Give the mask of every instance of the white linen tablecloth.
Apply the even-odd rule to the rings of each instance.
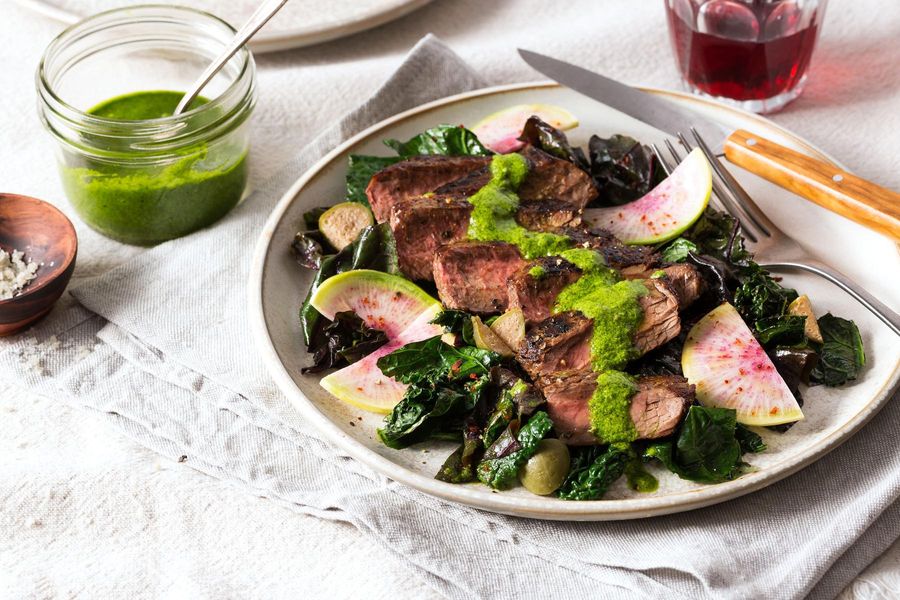
[[[0,399],[0,596],[22,597],[115,596],[209,597],[348,596],[427,598],[434,593],[350,527],[294,514],[143,450],[86,414],[18,389],[13,382],[1,382]],[[496,80],[520,81],[536,78],[513,54],[517,44],[575,60],[631,81],[673,87],[677,81],[668,48],[661,2],[596,1],[549,6],[539,2],[482,3],[442,0],[394,24],[349,40],[314,48],[258,58],[261,96],[254,127],[253,177],[258,183],[272,174],[284,158],[365,97],[380,83],[414,42],[429,30],[439,35],[477,69]],[[895,150],[900,122],[900,49],[895,38],[900,9],[894,1],[833,1],[807,94],[776,119],[844,160],[852,170],[900,189],[900,155]],[[0,120],[3,147],[0,189],[47,198],[67,210],[52,162],[51,145],[34,115],[33,71],[43,48],[60,27],[4,3],[0,8],[4,64],[0,77],[7,113]],[[78,224],[82,244],[77,277],[99,274],[139,251],[104,239]],[[900,552],[892,553],[858,582],[860,598],[887,589]]]

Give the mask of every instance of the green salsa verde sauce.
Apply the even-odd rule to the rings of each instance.
[[[597,386],[588,403],[591,429],[595,436],[605,443],[629,442],[637,438],[637,433],[630,415],[631,398],[637,390],[634,378],[620,369],[638,355],[633,342],[633,334],[643,317],[643,311],[638,302],[639,297],[648,293],[644,285],[639,282],[623,280],[619,274],[605,265],[602,256],[593,250],[576,248],[561,253],[562,257],[577,266],[583,273],[580,278],[562,290],[554,307],[554,312],[577,311],[593,320],[590,350],[592,368],[598,374]]]
[[[182,236],[214,223],[240,202],[247,182],[246,148],[242,145],[223,141],[201,142],[178,150],[178,157],[157,164],[129,163],[127,153],[111,153],[110,157],[83,157],[75,164],[61,165],[61,173],[64,189],[73,206],[85,222],[108,237],[131,244],[150,245]],[[171,91],[146,91],[116,97],[101,103],[88,111],[91,115],[124,121],[155,119],[172,115],[183,93]],[[209,102],[199,97],[191,109]]]
[[[491,181],[468,199],[474,207],[470,219],[468,234],[469,239],[481,241],[500,241],[510,243],[518,247],[523,256],[528,259],[558,254],[572,246],[571,240],[566,236],[549,233],[532,232],[519,225],[514,218],[519,205],[519,200],[516,191],[528,173],[528,164],[525,158],[517,153],[503,155],[494,155],[490,167],[492,176]]]

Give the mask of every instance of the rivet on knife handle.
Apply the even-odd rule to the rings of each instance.
[[[840,170],[834,166],[802,154],[744,130],[736,130],[726,140],[724,146],[726,158],[731,162],[807,199],[827,209],[900,242],[900,194]]]

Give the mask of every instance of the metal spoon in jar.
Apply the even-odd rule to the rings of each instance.
[[[202,90],[225,65],[234,54],[242,47],[286,4],[288,0],[265,0],[248,20],[236,33],[234,38],[222,52],[198,78],[181,99],[174,111],[173,116],[180,115],[197,97]]]

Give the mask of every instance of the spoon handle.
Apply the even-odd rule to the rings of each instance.
[[[224,66],[233,55],[286,4],[288,0],[265,0],[257,9],[248,20],[237,32],[235,36],[229,44],[223,51],[207,68],[184,95],[174,111],[174,116],[181,114],[196,98],[202,90],[209,82]]]

